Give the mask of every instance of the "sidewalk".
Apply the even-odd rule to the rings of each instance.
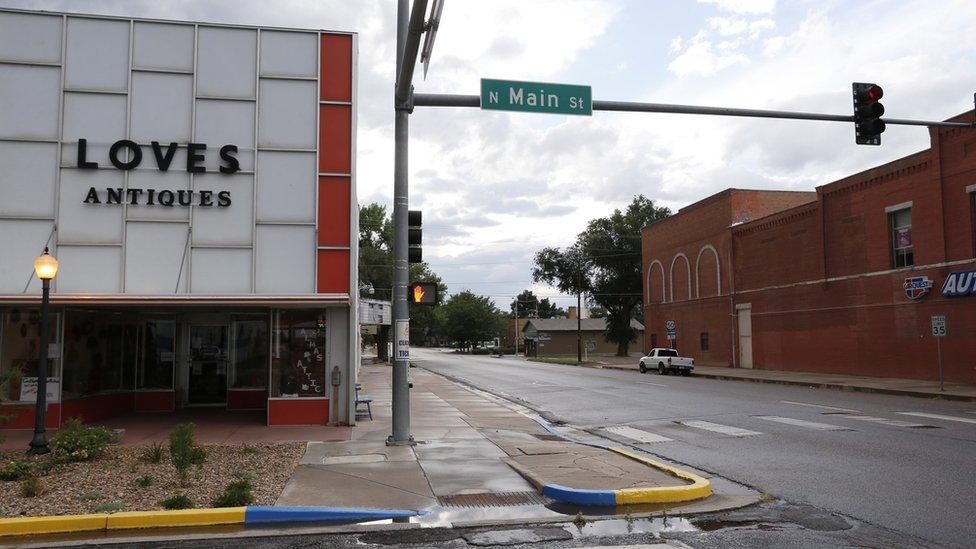
[[[411,427],[416,446],[388,446],[384,443],[391,430],[391,370],[388,365],[363,365],[359,375],[363,394],[373,397],[373,420],[361,418],[347,442],[310,442],[298,468],[275,504],[350,507],[379,507],[424,510],[435,516],[444,516],[445,509],[478,508],[481,512],[463,514],[465,519],[566,517],[542,505],[553,503],[539,493],[548,484],[575,491],[598,490],[623,491],[630,494],[650,490],[681,489],[695,483],[618,452],[575,443],[550,432],[511,403],[469,389],[430,372],[411,367]],[[692,503],[693,508],[742,506],[756,501],[756,496],[734,490]],[[681,509],[672,503],[669,509]]]
[[[934,381],[893,378],[882,378],[833,374],[774,370],[733,368],[695,365],[693,375],[706,378],[784,384],[909,396],[966,401],[976,401],[976,385],[945,382],[945,392],[940,390],[938,381]],[[604,368],[638,371],[637,359],[630,357],[594,357],[597,366]]]

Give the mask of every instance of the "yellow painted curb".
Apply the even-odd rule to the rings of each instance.
[[[110,530],[117,529],[125,529],[163,527],[194,526],[240,524],[244,523],[245,507],[236,507],[232,508],[202,509],[193,509],[166,511],[123,512],[107,515],[106,528]]]
[[[711,486],[708,480],[687,471],[682,470],[651,459],[623,448],[610,447],[609,450],[625,456],[671,474],[679,478],[693,482],[691,484],[678,486],[621,489],[614,492],[617,505],[628,504],[659,503],[670,503],[683,502],[705,498],[711,495]]]
[[[82,531],[105,530],[108,515],[102,514],[97,515],[75,515],[7,518],[0,519],[0,536],[40,534]]]

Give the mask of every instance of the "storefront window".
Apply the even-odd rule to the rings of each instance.
[[[234,343],[231,388],[267,388],[269,340],[268,339],[268,323],[265,317],[260,319],[234,320]]]
[[[7,403],[24,402],[34,402],[36,398],[37,368],[39,363],[40,335],[40,314],[39,309],[12,308],[2,312],[0,316],[0,378],[5,382],[0,384],[0,401]],[[48,394],[56,401],[60,386],[59,356],[61,348],[58,339],[60,314],[52,313],[49,320],[48,386]]]
[[[324,311],[301,311],[280,310],[272,312],[273,322],[271,347],[272,351],[271,390],[271,397],[325,397],[326,363],[326,338],[327,330]]]
[[[131,368],[126,368],[125,360],[127,356],[134,360],[134,354],[125,350],[127,345],[135,345],[136,338],[126,340],[126,322],[121,314],[104,311],[87,311],[67,310],[65,321],[65,333],[64,356],[65,371],[63,393],[65,399],[81,397],[106,392],[123,390],[131,387]],[[128,370],[129,376],[123,375]],[[126,376],[130,380],[126,384]]]
[[[137,370],[136,384],[138,389],[173,389],[173,374],[176,358],[175,348],[176,330],[176,322],[169,320],[152,320],[144,323],[142,327],[142,360]]]

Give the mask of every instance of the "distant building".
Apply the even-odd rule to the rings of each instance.
[[[526,348],[526,356],[551,357],[577,355],[577,320],[573,318],[560,318],[558,319],[529,319],[523,330]],[[617,351],[617,344],[605,341],[606,318],[585,318],[580,321],[580,330],[584,347],[588,349],[587,354],[591,356],[606,356],[615,355]],[[638,331],[637,339],[629,345],[630,355],[639,356],[644,346],[644,325],[633,319],[630,325]]]
[[[816,188],[814,192],[757,191],[729,189],[691,205],[642,231],[646,347],[669,346],[667,321],[674,321],[674,346],[700,364],[920,379],[938,379],[937,344],[932,335],[932,315],[945,315],[949,333],[941,342],[946,380],[976,383],[976,254],[976,130],[930,128],[931,148]],[[973,122],[973,111],[952,120]]]

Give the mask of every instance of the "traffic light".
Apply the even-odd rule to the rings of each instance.
[[[421,305],[436,305],[437,300],[438,288],[436,283],[425,282],[410,284],[408,298],[410,303]]]
[[[853,95],[855,134],[857,144],[876,145],[881,145],[881,134],[886,130],[886,124],[881,118],[885,111],[884,107],[879,101],[883,96],[883,89],[875,83],[852,83]]]
[[[408,263],[422,263],[422,212],[417,210],[410,210],[408,213]]]

